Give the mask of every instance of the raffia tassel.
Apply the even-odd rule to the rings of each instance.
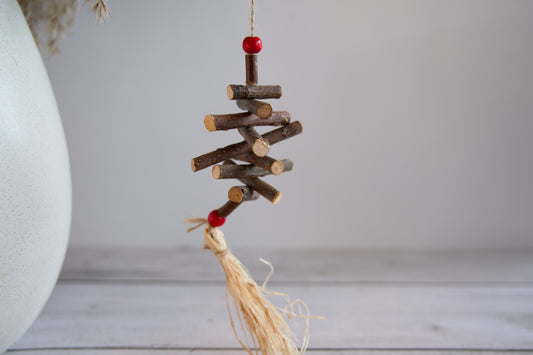
[[[244,266],[231,252],[226,243],[222,231],[207,224],[204,230],[204,248],[212,251],[218,259],[226,275],[226,297],[230,321],[236,338],[243,348],[250,354],[254,354],[250,346],[239,338],[232,315],[227,294],[233,299],[239,325],[244,333],[249,335],[254,348],[259,349],[263,355],[289,355],[304,354],[307,348],[309,340],[309,310],[303,301],[299,300],[291,302],[287,294],[266,290],[266,284],[272,273],[272,264],[261,260],[271,267],[271,271],[262,286],[257,285]],[[305,332],[300,351],[295,344],[295,337],[286,322],[283,315],[290,319],[294,317],[305,318]],[[287,301],[287,306],[280,310],[268,300],[267,295],[284,297]],[[195,229],[202,225],[202,219],[196,218],[188,223],[199,223],[190,230]]]

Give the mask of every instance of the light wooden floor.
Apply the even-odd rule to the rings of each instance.
[[[302,298],[309,306],[313,314],[325,316],[324,320],[311,320],[310,354],[334,354],[395,354],[533,354],[533,251],[479,252],[387,252],[233,250],[259,282],[267,275],[269,269],[257,260],[262,257],[272,262],[276,270],[268,288],[288,293],[292,298]],[[21,340],[7,353],[24,355],[33,354],[113,355],[124,354],[204,354],[215,355],[242,354],[229,325],[224,296],[224,277],[214,256],[209,251],[185,250],[69,250],[59,283],[40,317]]]

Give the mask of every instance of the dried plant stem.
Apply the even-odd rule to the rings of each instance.
[[[73,26],[78,9],[80,1],[85,2],[92,10],[95,14],[98,21],[103,22],[109,15],[109,9],[104,0],[18,0],[20,6],[25,16],[37,44],[45,46],[48,52],[54,55],[59,53],[58,43]],[[41,33],[45,33],[45,43],[41,39]]]
[[[110,13],[109,9],[104,0],[86,0],[87,4],[91,7],[96,16],[98,21],[102,22],[103,21],[109,17]]]

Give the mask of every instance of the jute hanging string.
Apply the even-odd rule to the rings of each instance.
[[[262,40],[254,36],[255,28],[255,1],[251,0],[251,35],[243,40],[243,48],[245,52],[246,85],[228,84],[227,93],[229,100],[236,100],[237,106],[245,112],[206,115],[203,123],[209,132],[236,129],[245,140],[212,151],[192,159],[191,165],[193,172],[212,166],[212,174],[215,179],[236,179],[243,184],[231,187],[228,192],[228,201],[208,214],[208,218],[192,218],[185,222],[197,224],[188,230],[189,232],[205,224],[204,235],[205,248],[211,250],[218,259],[226,275],[226,295],[231,326],[238,341],[248,353],[252,355],[252,347],[261,350],[263,355],[304,354],[309,341],[308,334],[309,312],[306,305],[300,300],[291,302],[287,294],[267,290],[266,285],[269,275],[262,286],[257,285],[246,269],[227,247],[222,231],[217,228],[223,225],[230,214],[244,202],[256,200],[261,196],[274,204],[278,204],[282,197],[281,192],[260,178],[271,175],[276,175],[293,170],[293,162],[288,159],[278,160],[268,155],[272,145],[300,134],[304,128],[299,121],[291,122],[289,113],[285,111],[273,111],[270,104],[259,99],[277,99],[281,97],[281,85],[258,85],[257,54],[262,50]],[[305,330],[300,351],[295,343],[295,338],[285,320],[300,316],[305,319]],[[239,325],[245,335],[251,339],[252,344],[239,338],[229,305],[228,294],[232,298]],[[280,310],[270,302],[267,296],[282,296],[286,301],[286,307]],[[263,134],[256,132],[256,126],[280,126],[275,129]],[[248,163],[238,165],[232,159]]]

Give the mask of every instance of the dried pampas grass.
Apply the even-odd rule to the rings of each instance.
[[[59,53],[58,43],[66,34],[68,30],[72,28],[81,1],[87,4],[95,14],[98,21],[103,22],[109,15],[109,9],[104,0],[18,0],[20,6],[24,14],[35,39],[38,45],[46,48],[48,52],[55,55]],[[42,33],[45,35],[44,41],[41,37]]]

